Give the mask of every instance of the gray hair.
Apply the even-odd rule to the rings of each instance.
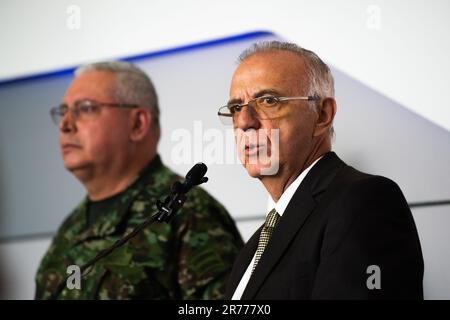
[[[155,124],[159,126],[159,118],[160,114],[157,95],[153,84],[148,75],[141,69],[129,62],[117,61],[108,61],[106,62],[101,62],[93,63],[82,66],[75,70],[75,78],[85,73],[93,71],[108,71],[113,73],[116,75],[117,83],[112,94],[113,98],[118,102],[138,105],[142,107],[147,107],[155,114]]]
[[[312,51],[303,48],[293,43],[274,41],[265,41],[263,42],[255,43],[249,48],[242,52],[238,59],[238,63],[241,63],[253,55],[260,53],[278,51],[286,51],[291,52],[302,58],[305,63],[307,76],[309,80],[309,85],[307,94],[312,96],[317,95],[323,98],[326,97],[330,97],[334,98],[335,94],[334,85],[334,79],[330,69],[327,64],[322,61],[317,54]],[[332,125],[330,128],[330,135],[334,137],[334,129]]]
[[[303,58],[307,68],[307,73],[309,81],[308,95],[318,95],[321,97],[334,97],[334,80],[329,67],[313,52],[303,48],[295,44],[291,43],[275,41],[267,41],[265,42],[255,43],[238,57],[239,64],[251,56],[259,53],[275,51],[286,51],[291,52]]]

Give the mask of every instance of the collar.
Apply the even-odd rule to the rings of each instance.
[[[300,173],[298,177],[293,181],[283,193],[280,198],[277,202],[274,201],[269,194],[268,200],[267,207],[267,214],[274,208],[281,217],[296,191],[308,173],[313,167],[323,156],[323,155],[317,159],[308,167]]]
[[[79,206],[75,209],[77,218],[76,221],[79,221],[79,228],[83,230],[75,237],[75,242],[82,242],[91,237],[102,237],[119,232],[124,225],[123,223],[126,219],[131,205],[136,198],[144,189],[150,182],[150,184],[154,183],[154,175],[163,165],[159,156],[157,154],[148,165],[140,172],[132,183],[125,190],[120,193],[120,199],[115,209],[101,217],[94,223],[86,228],[87,224],[87,212],[89,204],[89,200],[87,196],[85,198]]]

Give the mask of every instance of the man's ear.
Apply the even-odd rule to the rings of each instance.
[[[314,136],[319,136],[329,130],[333,123],[334,118],[337,110],[336,102],[334,98],[329,97],[321,100],[319,105],[317,107],[317,120],[314,132]]]
[[[130,139],[133,141],[139,141],[143,139],[147,134],[151,128],[152,124],[153,117],[152,113],[148,110],[142,108],[132,109],[130,117],[131,124]]]

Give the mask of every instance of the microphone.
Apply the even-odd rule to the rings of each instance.
[[[203,176],[207,173],[207,166],[203,163],[199,162],[192,167],[188,172],[183,183],[178,181],[174,182],[171,188],[171,194],[162,202],[158,200],[156,205],[160,213],[157,219],[158,219],[159,223],[163,221],[168,222],[171,218],[181,207],[184,203],[186,199],[186,193],[193,187],[199,185],[208,181],[208,178]]]
[[[196,164],[188,171],[188,172],[185,177],[185,179],[184,183],[174,183],[173,188],[172,191],[178,191],[175,189],[180,188],[183,193],[187,193],[192,187],[199,185],[208,181],[208,177],[204,177],[208,169],[207,167],[204,163],[200,162]]]

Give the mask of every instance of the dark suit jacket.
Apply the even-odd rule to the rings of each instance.
[[[392,181],[384,177],[365,174],[347,165],[333,152],[329,152],[313,167],[299,186],[281,218],[243,294],[242,299],[423,299],[423,259],[418,235],[410,209],[399,187]],[[229,279],[226,297],[231,298],[256,250],[261,227],[251,238],[239,254]],[[379,266],[379,272],[367,268],[372,265]],[[372,287],[379,279],[380,289]]]

